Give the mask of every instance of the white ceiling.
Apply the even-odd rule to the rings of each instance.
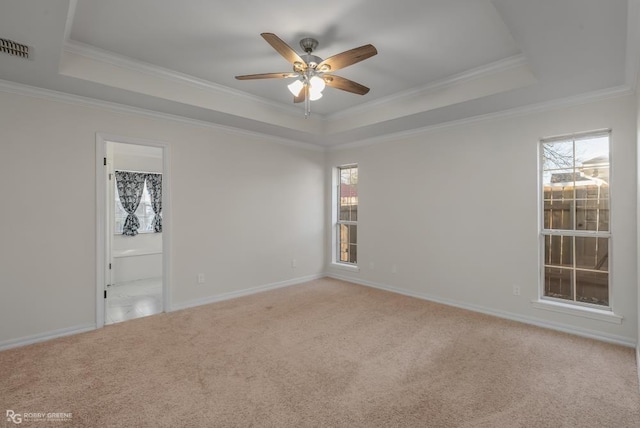
[[[233,127],[297,141],[330,146],[530,105],[626,87],[634,88],[638,62],[637,34],[638,0],[407,0],[396,2],[381,0],[326,0],[319,3],[294,0],[257,1],[172,0],[4,0],[0,5],[0,36],[31,46],[33,53],[31,61],[0,54],[0,80],[9,81]],[[315,54],[323,58],[371,42],[379,54],[335,73],[372,88],[364,97],[327,87],[323,98],[312,103],[312,118],[304,119],[302,105],[293,105],[284,79],[237,81],[234,75],[287,71],[292,67],[259,34],[272,31],[300,53],[299,39],[312,36],[320,42]]]

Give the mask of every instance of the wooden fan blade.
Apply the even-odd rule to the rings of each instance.
[[[303,90],[302,89],[298,95],[299,96],[294,96],[294,103],[300,103],[305,101],[305,91]]]
[[[236,79],[241,80],[263,79],[276,78],[284,78],[297,77],[298,75],[297,73],[289,72],[281,72],[277,73],[267,73],[257,74],[245,75],[235,76]]]
[[[322,72],[335,71],[341,69],[371,57],[377,54],[376,48],[371,43],[363,46],[346,51],[328,58],[321,62],[315,69]]]
[[[358,83],[348,79],[339,76],[333,75],[325,75],[324,78],[326,85],[331,87],[353,93],[355,94],[364,95],[368,93],[370,89]]]
[[[297,96],[294,96],[294,103],[298,103],[305,102],[307,98],[308,96],[309,98],[309,86],[305,85],[302,89]]]
[[[308,68],[305,62],[293,49],[277,36],[272,33],[261,33],[261,35],[275,50],[289,62],[296,67],[303,69]]]

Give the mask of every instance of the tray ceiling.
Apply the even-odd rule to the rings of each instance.
[[[375,0],[326,0],[319,5],[291,0],[229,2],[210,0],[135,0],[71,0],[5,0],[0,6],[0,36],[32,46],[33,60],[0,56],[0,79],[18,83],[253,131],[292,140],[330,146],[560,99],[636,85],[630,75],[637,65],[635,32],[627,22],[637,23],[637,0],[539,0],[409,0],[398,3]],[[260,37],[260,32],[273,32],[300,53],[299,39],[312,36],[320,42],[315,54],[323,58],[370,42],[377,48],[378,55],[335,73],[372,88],[365,97],[327,88],[322,99],[312,102],[312,117],[305,120],[301,106],[293,104],[284,80],[237,81],[234,75],[289,71],[291,66]]]

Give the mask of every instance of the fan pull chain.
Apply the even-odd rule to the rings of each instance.
[[[310,115],[310,95],[308,79],[305,83],[305,88],[304,86],[305,94],[305,119],[307,119]]]

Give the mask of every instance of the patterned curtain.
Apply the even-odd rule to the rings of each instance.
[[[119,197],[122,205],[127,214],[123,228],[123,235],[132,236],[137,236],[140,223],[135,213],[141,200],[146,174],[142,173],[119,171],[115,171],[116,181]]]
[[[162,232],[162,219],[161,215],[162,207],[162,174],[147,174],[146,181],[147,179],[147,188],[150,194],[151,204],[154,214],[154,218],[152,223],[155,233]]]

